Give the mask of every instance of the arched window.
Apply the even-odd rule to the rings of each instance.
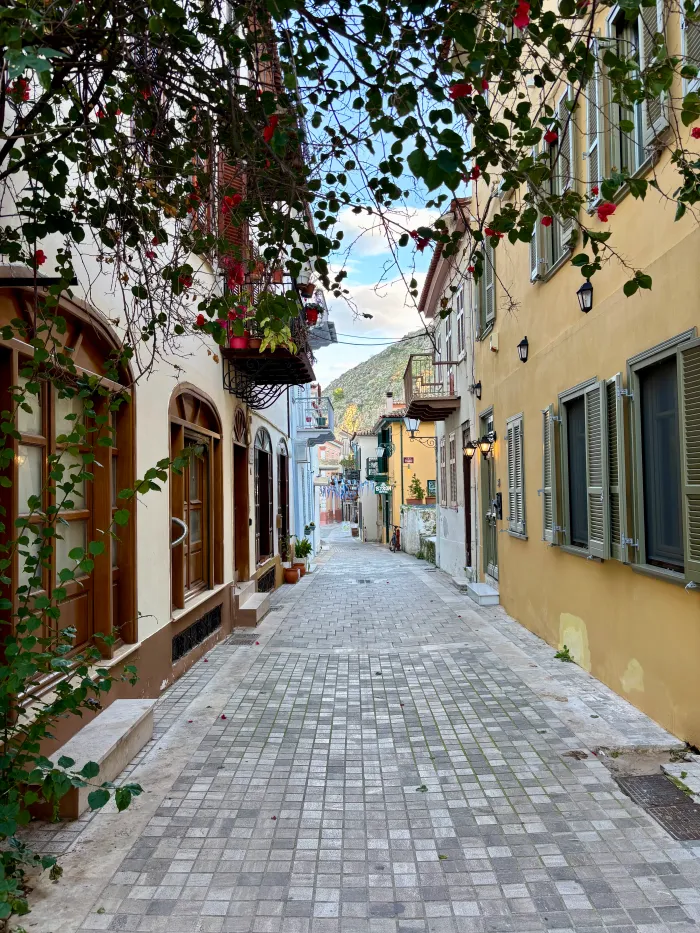
[[[170,402],[171,457],[177,457],[190,450],[182,472],[171,471],[171,591],[173,608],[184,608],[188,599],[223,582],[223,526],[221,442],[221,424],[214,403],[195,387],[185,384],[176,390]]]
[[[286,539],[289,534],[289,468],[288,449],[285,441],[283,438],[279,441],[277,450],[278,472],[278,513],[280,516],[279,535],[280,539]],[[283,551],[279,548],[280,553]]]
[[[75,628],[74,650],[86,646],[97,632],[117,637],[114,646],[98,643],[105,656],[111,656],[119,643],[137,641],[135,572],[136,548],[134,500],[117,498],[120,490],[133,487],[135,471],[133,391],[128,367],[114,365],[113,359],[121,344],[96,311],[80,301],[62,299],[59,313],[65,322],[64,332],[55,335],[75,363],[75,373],[47,370],[33,363],[34,348],[18,338],[0,345],[0,404],[4,410],[14,410],[24,392],[24,406],[17,409],[16,426],[20,436],[9,441],[14,456],[4,474],[12,485],[0,487],[0,504],[5,526],[19,536],[18,521],[26,520],[29,544],[14,550],[11,567],[13,614],[20,606],[17,587],[31,586],[32,595],[52,597],[58,586],[65,590],[58,621],[46,621],[43,635],[70,627]],[[32,288],[0,289],[0,326],[17,319],[26,321],[30,335],[34,314]],[[69,555],[76,547],[86,550],[92,541],[101,546],[100,553],[90,553],[95,566],[92,572],[63,583],[60,572],[76,569],[76,560]],[[27,562],[29,555],[38,555],[41,536],[54,523],[53,552],[32,568]],[[129,521],[109,533],[114,512],[129,511]],[[101,388],[93,392],[80,380],[97,376]],[[52,506],[59,506],[58,521],[50,517]]]
[[[255,529],[256,547],[256,563],[261,563],[273,556],[273,470],[272,445],[269,433],[263,428],[259,428],[255,437],[255,463],[254,480],[256,525]]]

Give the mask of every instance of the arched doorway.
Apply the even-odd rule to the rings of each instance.
[[[170,402],[171,457],[179,457],[187,448],[191,451],[181,471],[171,471],[171,588],[173,608],[184,608],[187,600],[223,581],[223,552],[221,423],[213,402],[194,386],[183,385],[176,390]]]
[[[288,449],[284,439],[280,439],[277,450],[278,470],[278,515],[280,516],[279,527],[279,537],[280,541],[284,540],[288,537],[290,528],[289,513],[289,464]],[[279,552],[282,553],[282,548],[278,548]]]
[[[234,542],[234,560],[235,580],[239,582],[247,580],[249,576],[249,517],[248,480],[248,447],[249,443],[246,414],[242,408],[236,408],[233,425],[233,500]]]
[[[255,534],[256,546],[256,562],[260,564],[270,558],[273,554],[273,469],[272,446],[270,436],[266,429],[261,428],[256,432],[255,443],[254,483],[256,518]]]

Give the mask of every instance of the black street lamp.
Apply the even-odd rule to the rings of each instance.
[[[480,380],[469,387],[470,392],[479,400],[481,400],[482,394],[482,385]]]
[[[463,454],[470,460],[472,460],[479,446],[477,442],[469,440],[466,444],[463,449]]]
[[[577,295],[579,302],[580,308],[583,313],[587,313],[591,310],[593,301],[593,287],[590,280],[586,280],[577,291]]]
[[[526,335],[519,343],[517,347],[519,358],[521,362],[526,363],[528,359],[529,345],[528,340]]]

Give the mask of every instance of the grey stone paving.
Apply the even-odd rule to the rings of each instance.
[[[336,537],[330,557],[311,578],[273,594],[273,611],[260,630],[275,633],[257,649],[221,646],[173,689],[164,716],[186,716],[188,697],[197,692],[197,677],[217,677],[216,666],[230,651],[257,651],[255,659],[193,744],[189,760],[91,909],[80,929],[198,933],[518,933],[522,931],[680,931],[696,929],[700,914],[700,847],[677,843],[617,789],[608,771],[593,755],[579,761],[564,754],[583,742],[508,661],[508,652],[488,645],[488,618],[439,593],[441,583],[412,558]],[[626,714],[635,729],[663,737],[663,731],[635,712]]]

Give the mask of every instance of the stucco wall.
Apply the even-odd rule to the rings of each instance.
[[[401,549],[410,554],[417,554],[421,548],[420,535],[435,535],[436,511],[435,506],[403,506],[401,517]]]
[[[580,312],[575,293],[582,280],[577,270],[565,265],[547,284],[529,285],[527,248],[496,250],[497,274],[503,289],[509,288],[518,308],[517,315],[504,310],[505,299],[501,290],[495,332],[499,342],[499,353],[489,352],[488,341],[477,345],[477,371],[485,389],[480,412],[493,405],[497,434],[495,453],[501,491],[507,492],[506,460],[503,443],[506,418],[523,411],[527,541],[499,533],[499,585],[502,604],[514,617],[555,646],[566,643],[579,663],[681,738],[700,744],[700,679],[697,675],[697,659],[700,655],[700,597],[678,585],[646,576],[614,560],[596,564],[542,542],[542,506],[536,490],[542,486],[542,409],[557,400],[557,394],[591,377],[606,378],[626,369],[626,359],[700,323],[700,269],[697,262],[700,232],[690,218],[673,223],[674,205],[659,202],[652,190],[645,204],[626,197],[612,220],[618,252],[653,276],[653,289],[625,299],[621,288],[628,275],[614,260],[594,280],[594,306],[587,316]],[[525,334],[529,340],[530,357],[526,365],[519,362],[515,346]]]

